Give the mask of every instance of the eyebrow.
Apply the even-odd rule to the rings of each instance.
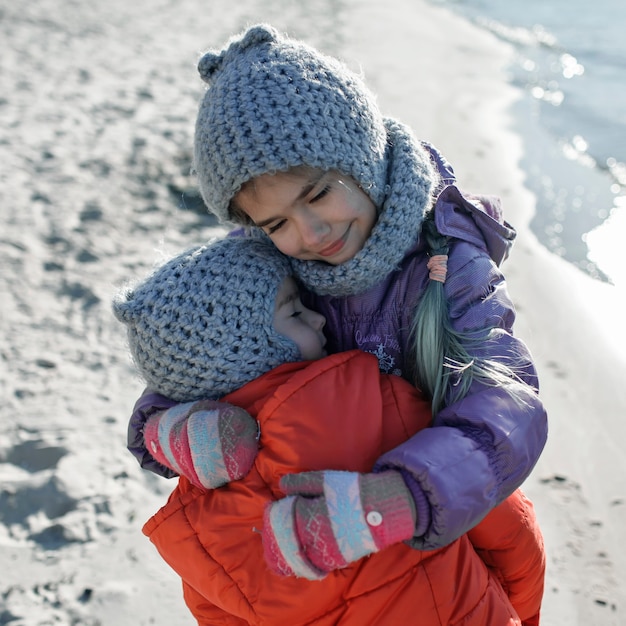
[[[306,182],[301,189],[298,195],[291,204],[292,205],[306,197],[326,175],[326,171],[315,172],[315,175]],[[262,228],[281,218],[278,216],[273,216],[260,221],[261,222],[255,222],[255,227]]]

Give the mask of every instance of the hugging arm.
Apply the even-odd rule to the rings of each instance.
[[[137,460],[142,468],[166,478],[171,478],[179,475],[173,469],[158,462],[150,453],[146,447],[144,440],[144,428],[149,418],[163,413],[168,409],[176,405],[178,403],[146,388],[135,404],[128,426],[127,437],[127,448]]]
[[[496,381],[475,380],[464,398],[451,401],[435,416],[432,427],[419,432],[406,442],[382,456],[376,464],[375,471],[395,469],[401,472],[416,501],[419,531],[410,542],[414,548],[432,549],[446,545],[479,523],[491,509],[501,503],[520,486],[533,469],[547,439],[547,415],[537,393],[538,384],[532,359],[525,345],[513,336],[514,309],[508,295],[504,278],[490,257],[478,248],[465,242],[457,242],[451,247],[445,293],[450,306],[450,321],[457,330],[467,333],[482,329],[492,329],[489,339],[477,345],[467,345],[467,353],[478,358],[506,365],[516,374],[510,378]],[[448,397],[453,399],[454,389],[451,384]]]
[[[324,483],[323,493],[311,494],[305,489],[290,489],[284,504],[275,503],[277,514],[265,528],[264,542],[270,549],[268,562],[278,546],[282,557],[292,555],[297,564],[302,554],[309,557],[318,553],[324,557],[342,541],[361,544],[363,535],[370,546],[354,552],[361,557],[381,548],[370,539],[382,525],[385,536],[384,546],[406,539],[416,549],[429,550],[448,545],[475,526],[519,487],[533,468],[545,444],[547,433],[546,413],[538,397],[535,370],[526,346],[511,335],[514,313],[502,275],[487,253],[470,244],[461,243],[450,251],[449,271],[454,277],[445,284],[450,301],[454,302],[451,312],[452,323],[461,330],[493,329],[488,340],[467,348],[469,353],[486,360],[502,363],[514,369],[515,375],[495,382],[476,380],[462,399],[450,402],[435,416],[432,427],[424,429],[379,458],[372,471],[389,476],[396,474],[403,478],[414,505],[412,538],[386,530],[384,521],[367,514],[381,506],[375,503],[372,507],[358,490],[345,489],[337,496],[337,489],[327,489],[327,472],[318,472],[306,480]],[[383,517],[393,521],[394,505],[401,511],[408,510],[404,496],[389,504]],[[329,507],[329,497],[342,505],[343,517],[334,517]],[[372,474],[361,474],[352,484],[368,483]],[[317,513],[300,511],[311,508],[306,498],[316,499]],[[343,567],[351,559],[330,561],[334,567]],[[309,532],[313,524],[326,532]],[[281,566],[272,568],[281,574]]]

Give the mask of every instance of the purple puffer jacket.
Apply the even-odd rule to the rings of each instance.
[[[448,405],[434,417],[433,427],[419,433],[378,460],[374,471],[393,468],[402,472],[416,502],[418,522],[412,546],[421,549],[432,549],[446,545],[476,525],[491,509],[509,496],[530,474],[547,440],[547,416],[537,393],[538,383],[531,357],[524,343],[512,336],[515,311],[498,266],[507,256],[516,232],[502,220],[498,199],[489,197],[465,196],[451,184],[440,193],[435,208],[435,219],[439,232],[451,238],[445,289],[452,325],[459,331],[496,328],[496,339],[480,345],[479,356],[503,361],[515,354],[516,372],[527,385],[512,383],[515,399],[503,388],[475,383],[463,400]],[[417,242],[397,269],[381,284],[363,294],[346,298],[305,295],[305,304],[325,315],[328,352],[358,348],[378,356],[381,371],[409,377],[405,359],[413,311],[428,281],[427,258],[423,243]],[[467,350],[478,357],[478,351]]]
[[[513,397],[502,388],[475,383],[465,399],[449,405],[434,417],[433,427],[419,433],[378,460],[374,472],[390,467],[401,471],[416,500],[418,523],[412,545],[420,549],[433,549],[448,544],[473,527],[493,508],[519,487],[532,470],[545,444],[547,436],[547,416],[536,392],[538,384],[534,367],[526,346],[512,335],[515,312],[498,266],[507,256],[516,232],[504,221],[496,198],[463,195],[454,185],[447,185],[439,195],[435,207],[435,219],[439,231],[451,238],[447,278],[445,287],[452,323],[457,330],[500,329],[496,339],[481,346],[480,356],[500,360],[517,355],[516,366],[528,386],[516,385]],[[325,314],[329,353],[358,348],[378,355],[381,370],[408,377],[404,356],[413,309],[428,281],[427,258],[422,242],[417,241],[397,269],[381,284],[363,294],[346,298],[304,295],[305,304]],[[148,389],[136,404],[129,424],[128,447],[146,469],[171,478],[174,474],[153,460],[143,445],[142,427],[148,416],[176,404]],[[452,172],[440,161],[440,172],[446,183],[453,182]]]

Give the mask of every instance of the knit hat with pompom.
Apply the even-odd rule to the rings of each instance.
[[[195,167],[202,196],[209,209],[223,224],[230,220],[229,203],[245,182],[262,174],[279,172],[303,165],[324,170],[336,170],[355,179],[379,209],[384,198],[387,167],[387,137],[383,119],[372,94],[358,76],[337,60],[324,55],[300,41],[289,39],[268,25],[257,25],[231,40],[223,52],[207,52],[197,64],[201,77],[209,86],[200,105],[195,132]]]
[[[130,351],[137,367],[150,388],[177,402],[220,398],[281,364],[301,360],[300,352],[293,341],[275,332],[273,325],[274,306],[277,293],[283,279],[291,274],[289,262],[270,242],[262,239],[228,237],[204,246],[193,248],[167,262],[141,283],[119,294],[113,301],[113,315],[127,326]]]

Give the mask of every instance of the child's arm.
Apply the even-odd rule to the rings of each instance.
[[[474,528],[467,533],[476,551],[500,581],[510,600],[524,624],[536,623],[531,619],[539,615],[543,595],[546,561],[543,539],[531,501],[518,489],[500,505],[495,508]]]
[[[411,544],[414,548],[428,550],[447,545],[473,527],[494,507],[501,503],[523,483],[534,467],[547,439],[547,414],[537,392],[538,382],[532,358],[526,346],[511,331],[516,316],[503,275],[484,249],[464,241],[455,241],[450,248],[447,279],[445,285],[451,323],[458,332],[478,334],[492,328],[489,340],[465,346],[469,354],[485,360],[502,363],[514,369],[516,376],[488,382],[475,379],[466,395],[460,399],[450,401],[434,418],[432,428],[425,429],[381,457],[373,471],[395,469],[401,472],[416,501],[418,524]],[[450,378],[448,399],[454,395],[454,377]]]
[[[471,529],[493,509],[515,491],[531,472],[545,443],[547,435],[546,413],[537,393],[537,380],[531,358],[524,344],[513,337],[511,328],[515,315],[505,287],[504,278],[486,252],[463,242],[449,257],[449,274],[453,277],[446,282],[455,304],[452,313],[453,323],[468,329],[496,327],[493,340],[481,343],[478,348],[484,358],[509,362],[514,354],[520,380],[508,379],[500,384],[483,384],[476,381],[464,399],[452,403],[437,414],[432,427],[424,429],[382,456],[375,465],[374,472],[396,471],[401,474],[411,493],[416,510],[416,522],[410,546],[427,551],[447,545]],[[353,532],[349,525],[339,530],[351,539]],[[352,511],[358,515],[358,505]]]
[[[129,427],[129,448],[140,460],[141,466],[165,476],[183,475],[193,484],[199,487],[211,489],[241,478],[248,473],[258,452],[258,424],[246,411],[228,404],[214,401],[201,401],[177,404],[155,393],[145,393],[136,406]]]

